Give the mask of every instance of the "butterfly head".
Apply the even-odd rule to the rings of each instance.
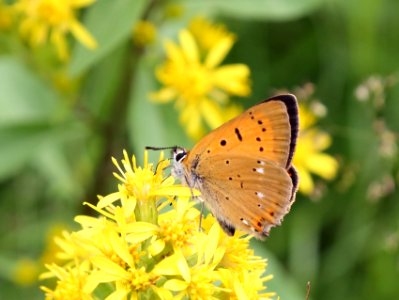
[[[182,147],[177,146],[167,147],[156,147],[148,146],[144,149],[149,150],[172,150],[171,153],[172,167],[171,172],[173,177],[180,179],[182,182],[187,184],[190,186],[192,186],[188,184],[188,178],[187,169],[185,165],[186,163],[186,159],[188,155],[189,151]]]
[[[172,150],[172,161],[173,159],[172,166],[172,176],[179,179],[184,182],[186,177],[185,172],[184,160],[187,158],[188,152],[185,148],[175,146]]]

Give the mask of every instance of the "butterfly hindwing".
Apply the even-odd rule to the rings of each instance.
[[[293,183],[287,171],[273,162],[265,160],[261,157],[250,157],[246,155],[234,155],[227,157],[223,155],[216,155],[211,158],[200,161],[195,171],[200,174],[198,187],[201,191],[202,196],[226,233],[233,234],[235,228],[251,232],[259,238],[267,236],[271,227],[279,224],[290,209],[292,196]]]

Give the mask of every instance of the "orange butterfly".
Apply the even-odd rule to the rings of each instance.
[[[258,238],[262,238],[269,235],[270,228],[281,223],[282,219],[289,211],[294,200],[298,184],[298,178],[296,170],[291,164],[295,149],[298,132],[299,122],[297,101],[294,95],[286,94],[270,98],[250,108],[237,117],[227,122],[211,132],[197,143],[191,151],[178,147],[172,147],[173,158],[172,175],[178,178],[189,187],[199,189],[202,199],[228,235],[233,235],[237,228],[252,234]],[[161,148],[146,147],[150,149],[163,149]]]

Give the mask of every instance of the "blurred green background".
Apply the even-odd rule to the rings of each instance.
[[[0,31],[0,299],[42,299],[43,295],[38,288],[40,282],[28,279],[51,251],[48,238],[57,227],[74,228],[73,217],[78,214],[87,213],[82,201],[95,201],[97,194],[105,194],[116,188],[110,157],[122,158],[122,148],[142,158],[144,146],[193,145],[178,122],[173,104],[161,105],[148,102],[148,93],[160,88],[153,71],[164,59],[162,41],[166,38],[176,39],[179,30],[186,27],[193,17],[200,15],[225,25],[238,39],[224,63],[245,63],[251,68],[252,94],[246,101],[236,100],[248,107],[280,90],[294,91],[311,82],[315,88],[312,96],[327,108],[328,114],[318,122],[317,126],[331,135],[333,143],[327,152],[338,159],[340,166],[336,178],[329,183],[315,176],[317,190],[311,195],[298,194],[297,200],[282,226],[274,229],[269,240],[254,243],[257,253],[269,259],[268,272],[275,274],[268,286],[284,299],[305,299],[307,281],[311,282],[310,299],[397,299],[399,290],[399,197],[396,188],[399,183],[398,135],[399,131],[399,59],[399,2],[395,0],[266,0],[194,1],[99,0],[80,12],[79,19],[100,44],[96,50],[89,50],[71,38],[71,59],[67,62],[60,62],[49,45],[33,49],[20,39],[16,23]],[[154,42],[143,49],[132,42],[132,29],[141,18],[154,22],[157,34]]]

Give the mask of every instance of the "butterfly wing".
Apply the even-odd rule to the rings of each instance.
[[[249,231],[260,237],[267,235],[271,227],[280,223],[284,215],[288,212],[293,201],[298,182],[298,178],[295,170],[291,163],[296,144],[298,132],[298,111],[296,98],[292,95],[279,95],[266,100],[252,107],[240,115],[211,132],[198,143],[189,153],[183,163],[186,170],[186,175],[193,186],[200,189],[204,200],[223,228],[229,234],[233,234],[236,227]]]
[[[209,157],[200,162],[196,170],[198,174],[198,186],[208,206],[223,228],[229,235],[233,234],[236,228],[249,232],[260,238],[268,235],[271,227],[279,225],[283,218],[290,210],[296,188],[296,176],[288,173],[286,169],[278,166],[274,163],[266,160],[260,156],[234,155],[227,157],[223,154]],[[292,167],[292,172],[296,171]]]
[[[294,95],[286,94],[288,95],[281,95],[270,98],[252,107],[237,117],[224,124],[210,133],[199,142],[191,151],[190,155],[192,160],[196,156],[203,158],[210,157],[221,152],[230,155],[245,153],[255,156],[264,157],[280,166],[289,169],[295,149],[298,132],[298,114],[297,101]]]

